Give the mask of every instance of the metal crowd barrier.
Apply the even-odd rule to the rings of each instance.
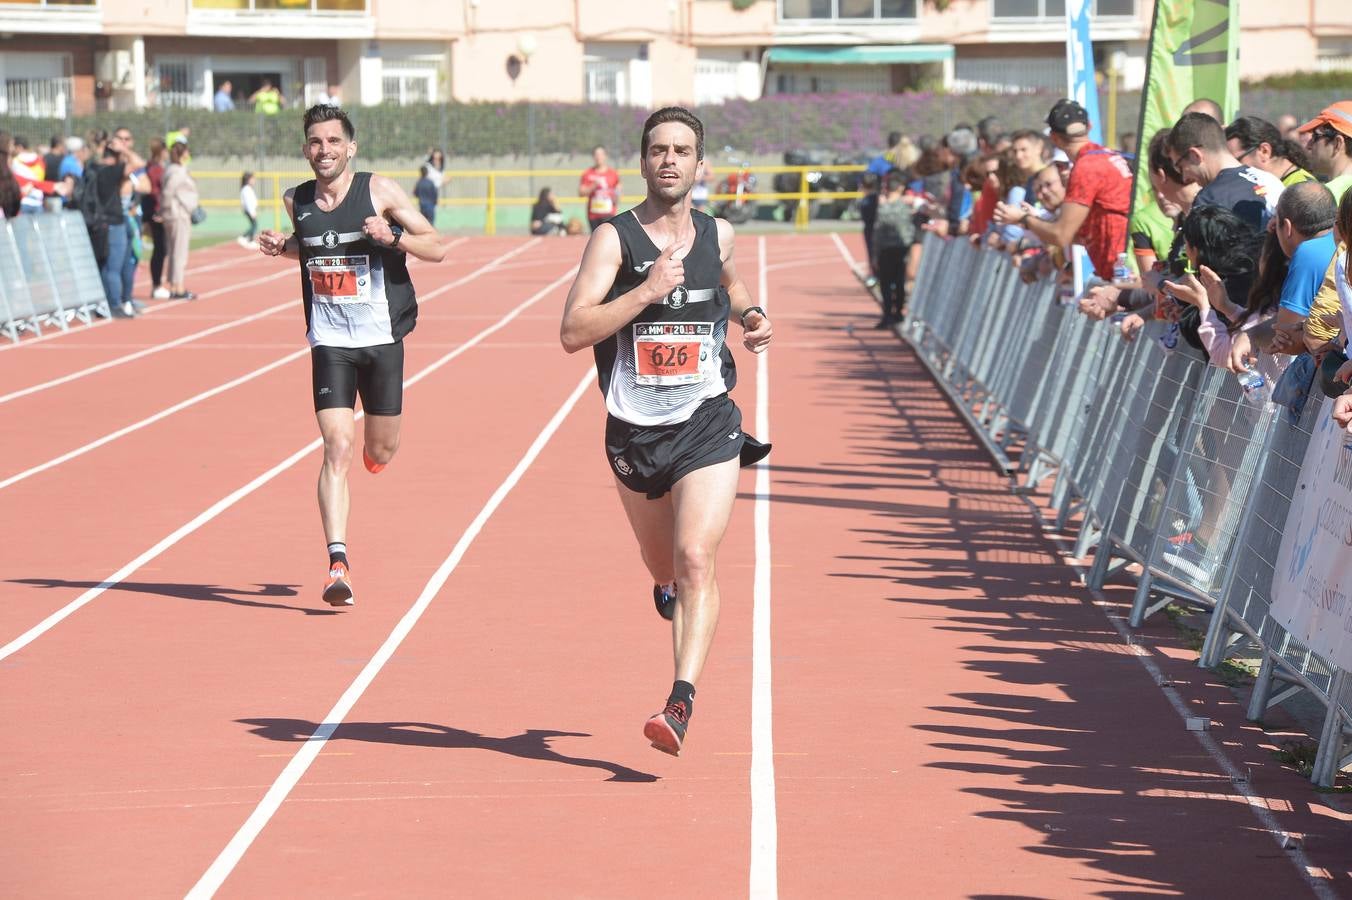
[[[75,318],[89,322],[95,314],[108,314],[107,305],[99,271],[83,219],[76,211],[21,216],[5,221],[0,238],[0,333],[17,343],[26,331],[40,335],[45,325],[66,330]]]
[[[1276,558],[1314,423],[1329,413],[1318,391],[1295,413],[1245,395],[1232,373],[1209,366],[1183,343],[1171,353],[1158,341],[1164,324],[1150,323],[1129,343],[1111,325],[1087,319],[1047,281],[1024,285],[1007,255],[929,234],[901,333],[1003,470],[1016,476],[1015,490],[1030,490],[1054,475],[1052,498],[1060,527],[1079,515],[1078,558],[1094,553],[1087,584],[1098,589],[1113,571],[1139,572],[1130,621],[1135,628],[1173,601],[1207,610],[1210,620],[1198,665],[1213,667],[1240,650],[1255,651],[1262,661],[1247,713],[1251,719],[1304,690],[1327,708],[1312,780],[1326,787],[1352,762],[1352,678],[1291,637],[1269,614]]]

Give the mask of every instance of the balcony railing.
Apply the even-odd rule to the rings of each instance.
[[[73,95],[73,79],[68,77],[38,79],[6,79],[4,83],[4,93],[0,100],[0,114],[17,117],[42,118],[64,118],[69,114]]]

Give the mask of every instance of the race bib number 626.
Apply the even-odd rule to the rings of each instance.
[[[696,383],[704,379],[704,361],[711,355],[713,323],[682,322],[678,323],[639,323],[633,326],[636,375],[636,382],[641,385],[678,385]]]

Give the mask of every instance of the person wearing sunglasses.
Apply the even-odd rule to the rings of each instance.
[[[1318,175],[1326,179],[1326,185],[1338,201],[1352,186],[1352,100],[1335,103],[1327,107],[1317,116],[1300,127],[1298,132],[1309,135],[1306,147],[1312,170]]]
[[[1225,134],[1230,151],[1238,161],[1276,176],[1285,187],[1315,179],[1309,168],[1309,163],[1304,148],[1297,142],[1284,139],[1276,125],[1256,116],[1245,116],[1237,119],[1225,128]]]

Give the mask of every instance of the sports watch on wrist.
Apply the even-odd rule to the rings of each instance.
[[[397,248],[404,233],[404,229],[399,224],[390,224],[390,228],[392,235],[392,241],[387,245],[389,250]]]
[[[746,308],[740,315],[740,320],[744,323],[746,316],[753,312],[759,313],[763,317],[768,317],[762,307],[757,305]]]

